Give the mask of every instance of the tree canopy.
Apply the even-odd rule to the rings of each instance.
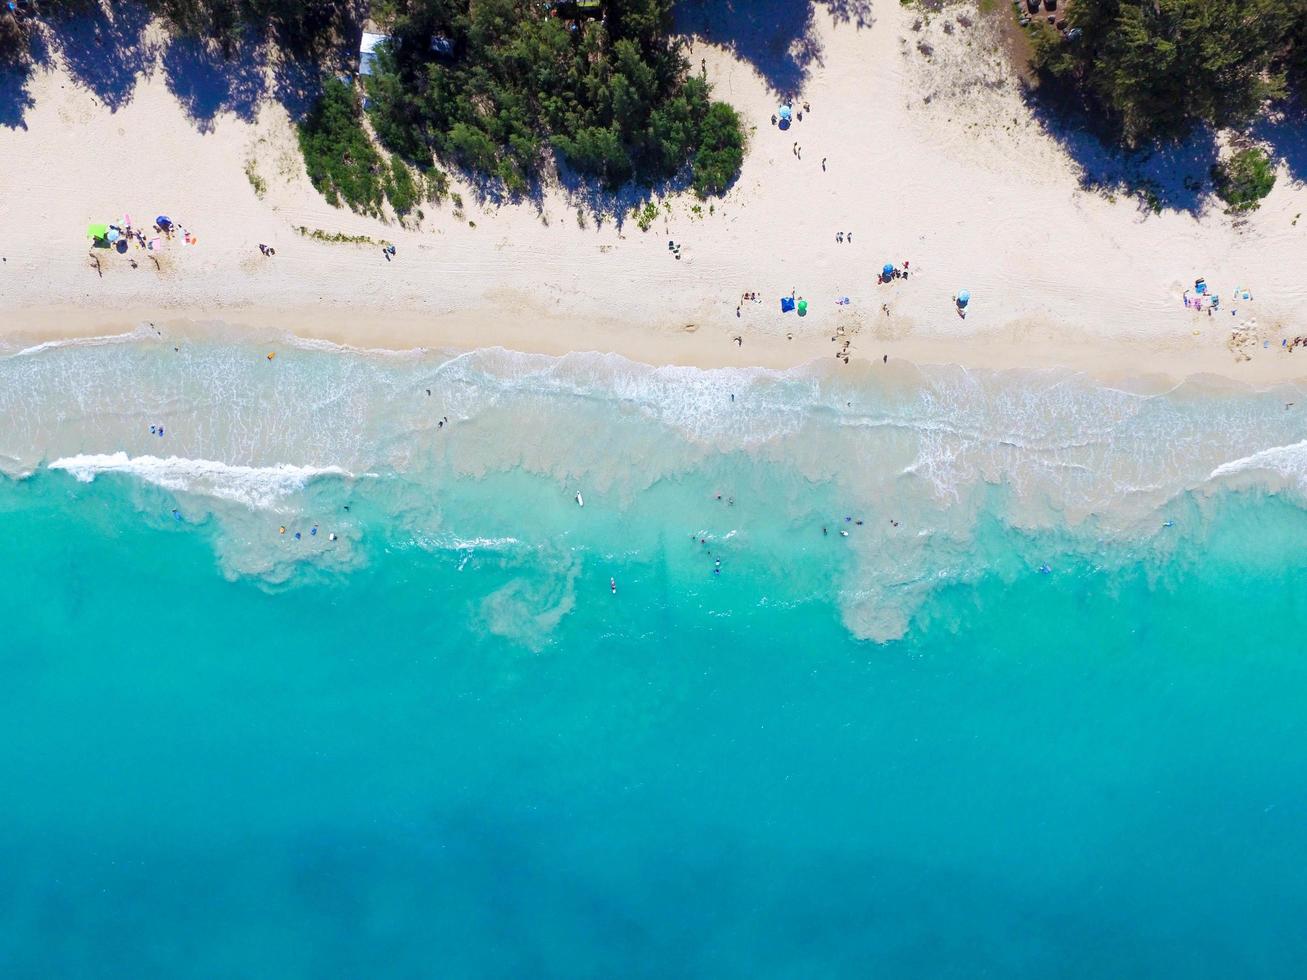
[[[421,168],[430,164],[433,154],[453,160],[468,170],[498,181],[510,193],[520,192],[543,170],[551,149],[574,170],[613,187],[632,179],[647,182],[669,178],[688,167],[694,187],[702,194],[721,193],[738,174],[745,139],[739,118],[729,106],[712,102],[707,81],[690,72],[679,42],[671,35],[671,0],[609,0],[592,5],[581,0],[548,4],[530,0],[396,0],[390,43],[382,48],[368,86],[373,126],[383,143]],[[433,50],[432,41],[446,39],[452,51]]]
[[[1182,137],[1193,125],[1236,126],[1249,122],[1265,101],[1285,93],[1286,69],[1295,52],[1307,49],[1307,0],[1075,0],[1069,12],[1066,39],[1044,26],[1036,37],[1036,64],[1052,74],[1079,85],[1115,118],[1127,143]]]

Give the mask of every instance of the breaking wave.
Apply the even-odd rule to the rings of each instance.
[[[414,351],[385,355],[284,338],[246,342],[158,336],[131,343],[55,345],[0,358],[0,465],[13,477],[39,468],[42,461],[83,481],[111,472],[192,500],[191,510],[218,518],[215,545],[226,572],[287,582],[302,567],[348,568],[364,562],[382,524],[388,541],[464,561],[469,551],[488,560],[548,547],[569,557],[545,568],[566,597],[573,553],[645,559],[682,536],[771,567],[792,567],[795,592],[835,600],[856,635],[885,640],[901,634],[930,591],[995,571],[1002,563],[986,549],[983,528],[991,522],[1024,532],[1055,532],[1069,549],[1090,552],[1108,542],[1156,548],[1158,530],[1192,497],[1249,489],[1307,494],[1307,417],[1292,408],[1307,401],[1294,386],[1262,392],[1190,381],[1166,391],[1129,391],[1064,370],[969,371],[955,366],[812,365],[790,371],[651,367],[610,354],[532,355],[495,348],[455,353]],[[484,611],[501,630],[528,591],[496,597]],[[1052,561],[1033,553],[1001,570],[1018,575]],[[319,523],[336,536],[332,548],[308,534]],[[532,614],[537,644],[555,618]]]
[[[203,459],[190,459],[173,456],[162,458],[147,455],[133,458],[121,451],[110,454],[88,454],[59,459],[48,464],[50,469],[66,471],[82,482],[89,482],[102,473],[125,473],[155,485],[175,492],[206,495],[243,504],[250,508],[271,509],[285,497],[304,489],[310,480],[325,475],[352,477],[346,470],[336,466],[314,467],[287,464],[265,467],[244,466]]]

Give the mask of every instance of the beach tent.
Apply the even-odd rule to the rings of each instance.
[[[390,40],[389,36],[365,31],[362,35],[359,50],[359,75],[372,75],[375,61],[375,51],[378,45]]]
[[[781,313],[787,313],[793,311],[795,307],[795,302],[793,298],[789,297],[782,297],[780,301]]]
[[[958,293],[956,300],[958,307],[965,307],[969,303],[970,297],[969,291],[963,290]]]
[[[88,237],[97,240],[105,239],[108,233],[108,226],[104,223],[92,223],[88,225],[87,232]]]
[[[805,316],[808,308],[808,302],[804,299],[799,299],[797,305],[797,311],[799,316]]]

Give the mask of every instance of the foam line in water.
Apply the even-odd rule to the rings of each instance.
[[[351,473],[337,466],[316,467],[287,464],[259,467],[236,465],[211,460],[176,457],[161,458],[148,455],[132,457],[121,451],[109,454],[86,454],[58,459],[48,465],[49,469],[66,471],[82,482],[90,482],[100,473],[126,473],[150,483],[177,492],[196,493],[241,503],[255,509],[270,509],[282,498],[301,490],[314,478],[326,475],[353,477]]]
[[[12,357],[21,357],[34,355],[63,348],[88,347],[95,347],[149,339],[155,336],[154,331],[147,324],[141,324],[133,330],[116,334],[58,339],[47,341],[6,354]]]
[[[1271,471],[1283,477],[1301,480],[1307,477],[1307,439],[1293,444],[1270,447],[1240,458],[1223,463],[1214,469],[1208,479],[1214,479],[1255,470]]]

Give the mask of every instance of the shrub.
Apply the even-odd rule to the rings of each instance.
[[[258,172],[254,161],[250,160],[246,162],[245,173],[250,184],[257,198],[263,198],[267,190],[266,182]]]
[[[438,168],[433,168],[425,173],[424,178],[427,199],[436,204],[442,203],[449,193],[449,186],[448,175]]]
[[[714,102],[710,107],[699,129],[699,149],[695,157],[693,183],[695,192],[701,197],[723,193],[739,174],[743,159],[744,138],[740,118],[732,106],[722,102]]]
[[[315,188],[333,205],[340,206],[342,201],[356,212],[378,214],[383,200],[382,172],[383,162],[362,124],[361,110],[355,92],[340,79],[332,78],[327,81],[317,103],[299,127],[299,140],[309,177]]]
[[[1233,213],[1248,212],[1258,209],[1261,199],[1270,194],[1276,179],[1272,163],[1267,153],[1261,148],[1253,147],[1239,151],[1227,160],[1215,164],[1212,169],[1212,175],[1217,195],[1228,205],[1228,211]]]
[[[392,157],[391,162],[390,175],[385,186],[386,195],[396,215],[402,218],[412,212],[419,202],[418,188],[407,166],[397,157]]]
[[[635,217],[638,227],[643,231],[648,231],[659,212],[657,206],[651,201],[646,201],[642,209],[633,209],[633,216]]]

